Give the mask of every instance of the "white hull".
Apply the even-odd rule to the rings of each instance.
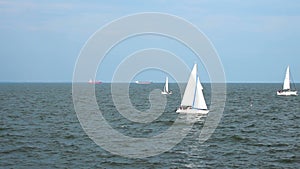
[[[210,111],[208,110],[194,109],[182,109],[178,108],[176,112],[178,113],[187,114],[206,114]]]
[[[171,95],[172,93],[172,91],[167,92],[163,91],[160,93],[163,95]]]
[[[297,91],[277,91],[277,95],[280,96],[297,96],[297,94],[298,96]]]

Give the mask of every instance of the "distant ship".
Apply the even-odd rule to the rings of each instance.
[[[90,79],[88,82],[90,84],[101,84],[103,82],[99,81],[98,81]]]
[[[147,81],[135,81],[136,84],[151,84],[153,82]]]

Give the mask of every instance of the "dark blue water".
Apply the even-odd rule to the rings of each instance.
[[[72,98],[72,89],[71,84],[15,84],[0,84],[0,168],[299,168],[300,164],[300,97],[279,97],[275,95],[281,84],[228,84],[226,107],[221,122],[209,140],[202,144],[197,141],[197,132],[203,125],[205,118],[195,123],[193,128],[183,140],[169,151],[159,155],[142,159],[128,158],[112,154],[100,147],[91,140],[82,129],[75,113]],[[117,111],[111,99],[110,84],[96,85],[97,101],[104,116],[113,128],[131,137],[150,137],[166,130],[172,125],[177,116],[174,111],[180,103],[180,96],[177,85],[171,83],[170,87],[174,94],[168,97],[165,113],[151,124],[137,124],[123,118]],[[129,91],[132,104],[137,110],[147,110],[150,106],[148,95],[154,89],[162,89],[164,84],[138,85],[132,84]],[[210,95],[210,87],[206,83],[204,92],[209,105]]]

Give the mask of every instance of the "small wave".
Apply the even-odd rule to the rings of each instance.
[[[23,146],[25,147],[20,147],[12,149],[6,150],[4,150],[0,151],[1,155],[3,152],[3,154],[7,154],[16,152],[20,153],[21,152],[30,152],[36,150],[40,150],[40,149],[39,147],[29,146]]]
[[[247,142],[252,140],[248,138],[246,138],[238,135],[234,135],[229,138],[233,140],[233,141],[242,142]]]

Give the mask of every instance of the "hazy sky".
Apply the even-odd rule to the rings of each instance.
[[[215,47],[223,64],[228,82],[283,82],[286,65],[290,65],[294,81],[300,82],[300,1],[290,0],[254,0],[250,1],[236,0],[191,0],[187,1],[173,0],[156,0],[146,1],[136,0],[132,1],[128,0],[91,1],[25,0],[27,1],[0,0],[0,82],[32,82],[71,82],[75,63],[81,49],[90,36],[100,28],[111,21],[123,16],[141,12],[161,12],[179,16],[194,24],[209,38]],[[164,76],[157,76],[148,72],[143,75],[144,78],[154,81],[164,81]],[[100,72],[96,77],[103,81],[110,81],[112,74]],[[143,45],[143,38],[135,38],[125,46],[137,44]],[[102,69],[112,73],[114,68],[107,60],[108,64]],[[188,57],[190,53],[184,49],[180,50],[176,52],[181,52]],[[121,49],[114,54],[120,56],[125,49]],[[154,47],[148,42],[147,47]],[[165,48],[172,50],[172,45]],[[204,74],[204,81],[208,81]],[[194,63],[190,63],[191,68]],[[155,38],[152,43],[155,44]]]

